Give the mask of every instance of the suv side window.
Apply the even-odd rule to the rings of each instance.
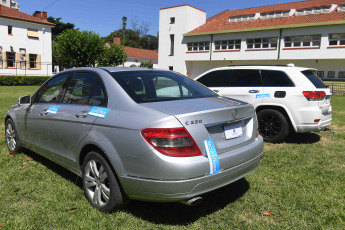
[[[235,69],[232,72],[232,74],[228,83],[228,86],[233,87],[246,87],[255,86],[262,87],[262,84],[259,70],[249,70],[241,69],[243,70]]]
[[[77,72],[69,82],[66,92],[63,98],[62,103],[72,104],[89,105],[105,106],[106,104],[105,95],[99,80],[95,74],[84,72]]]
[[[67,79],[70,75],[70,73],[66,73],[59,76],[55,77],[45,84],[38,92],[35,98],[34,103],[56,103],[60,100],[63,89],[66,88]]]
[[[302,72],[312,83],[316,88],[327,88],[327,86],[323,83],[321,79],[315,75],[313,71],[308,70],[306,71],[302,71]]]
[[[265,87],[293,87],[294,85],[293,83],[287,75],[283,71],[267,70],[261,70],[261,74],[264,88]]]
[[[209,73],[208,73],[199,79],[197,81],[208,87],[222,87],[227,86],[227,83],[229,78],[231,74],[231,70],[219,70],[217,71],[213,71]]]

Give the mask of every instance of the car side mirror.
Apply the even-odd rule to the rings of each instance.
[[[19,97],[18,100],[18,104],[20,105],[24,105],[31,104],[31,97],[30,95],[26,95],[26,96]]]

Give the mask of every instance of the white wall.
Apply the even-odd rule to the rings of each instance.
[[[136,67],[140,67],[140,64],[145,61],[151,62],[153,64],[153,68],[158,68],[158,60],[154,60],[146,58],[129,57],[128,57],[126,62],[124,64],[125,67],[131,67],[131,65],[136,65]],[[121,64],[120,66],[122,66]]]
[[[2,46],[2,52],[11,51],[9,46],[13,47],[14,52],[19,53],[19,49],[22,48],[26,49],[26,54],[37,54],[41,55],[41,70],[26,70],[26,76],[27,75],[52,75],[52,69],[51,65],[52,61],[52,54],[51,31],[51,27],[46,25],[19,21],[8,19],[0,18],[0,46]],[[0,74],[14,74],[23,75],[25,74],[25,70],[15,69],[0,69]],[[27,35],[27,28],[37,29],[39,37],[38,39],[29,38]],[[12,26],[12,35],[8,35],[8,25]]]
[[[174,70],[183,74],[186,74],[187,69],[184,61],[186,57],[186,50],[185,45],[183,46],[180,44],[185,44],[183,34],[186,33],[203,24],[206,22],[206,12],[197,9],[187,5],[183,5],[185,6],[174,7],[160,10],[159,27],[159,50],[158,67],[162,69],[167,69],[171,66],[173,66]],[[170,52],[170,37],[171,33],[175,35],[174,41],[175,47],[173,56],[169,56]],[[175,16],[175,23],[170,25],[170,18]]]

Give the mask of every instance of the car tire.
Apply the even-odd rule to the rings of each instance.
[[[7,119],[5,123],[5,134],[7,146],[10,152],[12,153],[16,153],[21,151],[22,150],[22,146],[20,140],[19,140],[17,131],[15,126],[12,120],[11,119]]]
[[[260,134],[263,138],[265,142],[277,143],[281,143],[285,140],[289,133],[289,124],[285,116],[280,112],[276,110],[272,109],[265,109],[260,111],[257,115],[258,119],[259,132]]]
[[[122,190],[118,181],[112,169],[106,160],[97,152],[91,150],[86,156],[83,162],[82,171],[82,182],[85,195],[90,204],[97,209],[103,212],[109,213],[121,209],[127,203],[128,199]]]

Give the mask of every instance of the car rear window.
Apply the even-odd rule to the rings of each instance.
[[[217,95],[202,85],[184,76],[174,72],[164,71],[125,71],[121,72],[116,72],[110,73],[119,84],[135,102],[139,103],[156,102],[160,101],[181,100],[197,98],[213,97],[217,97]]]
[[[305,70],[307,71],[301,71],[312,83],[316,88],[327,88],[327,87],[322,81],[319,77],[316,76],[314,72],[310,70]]]

